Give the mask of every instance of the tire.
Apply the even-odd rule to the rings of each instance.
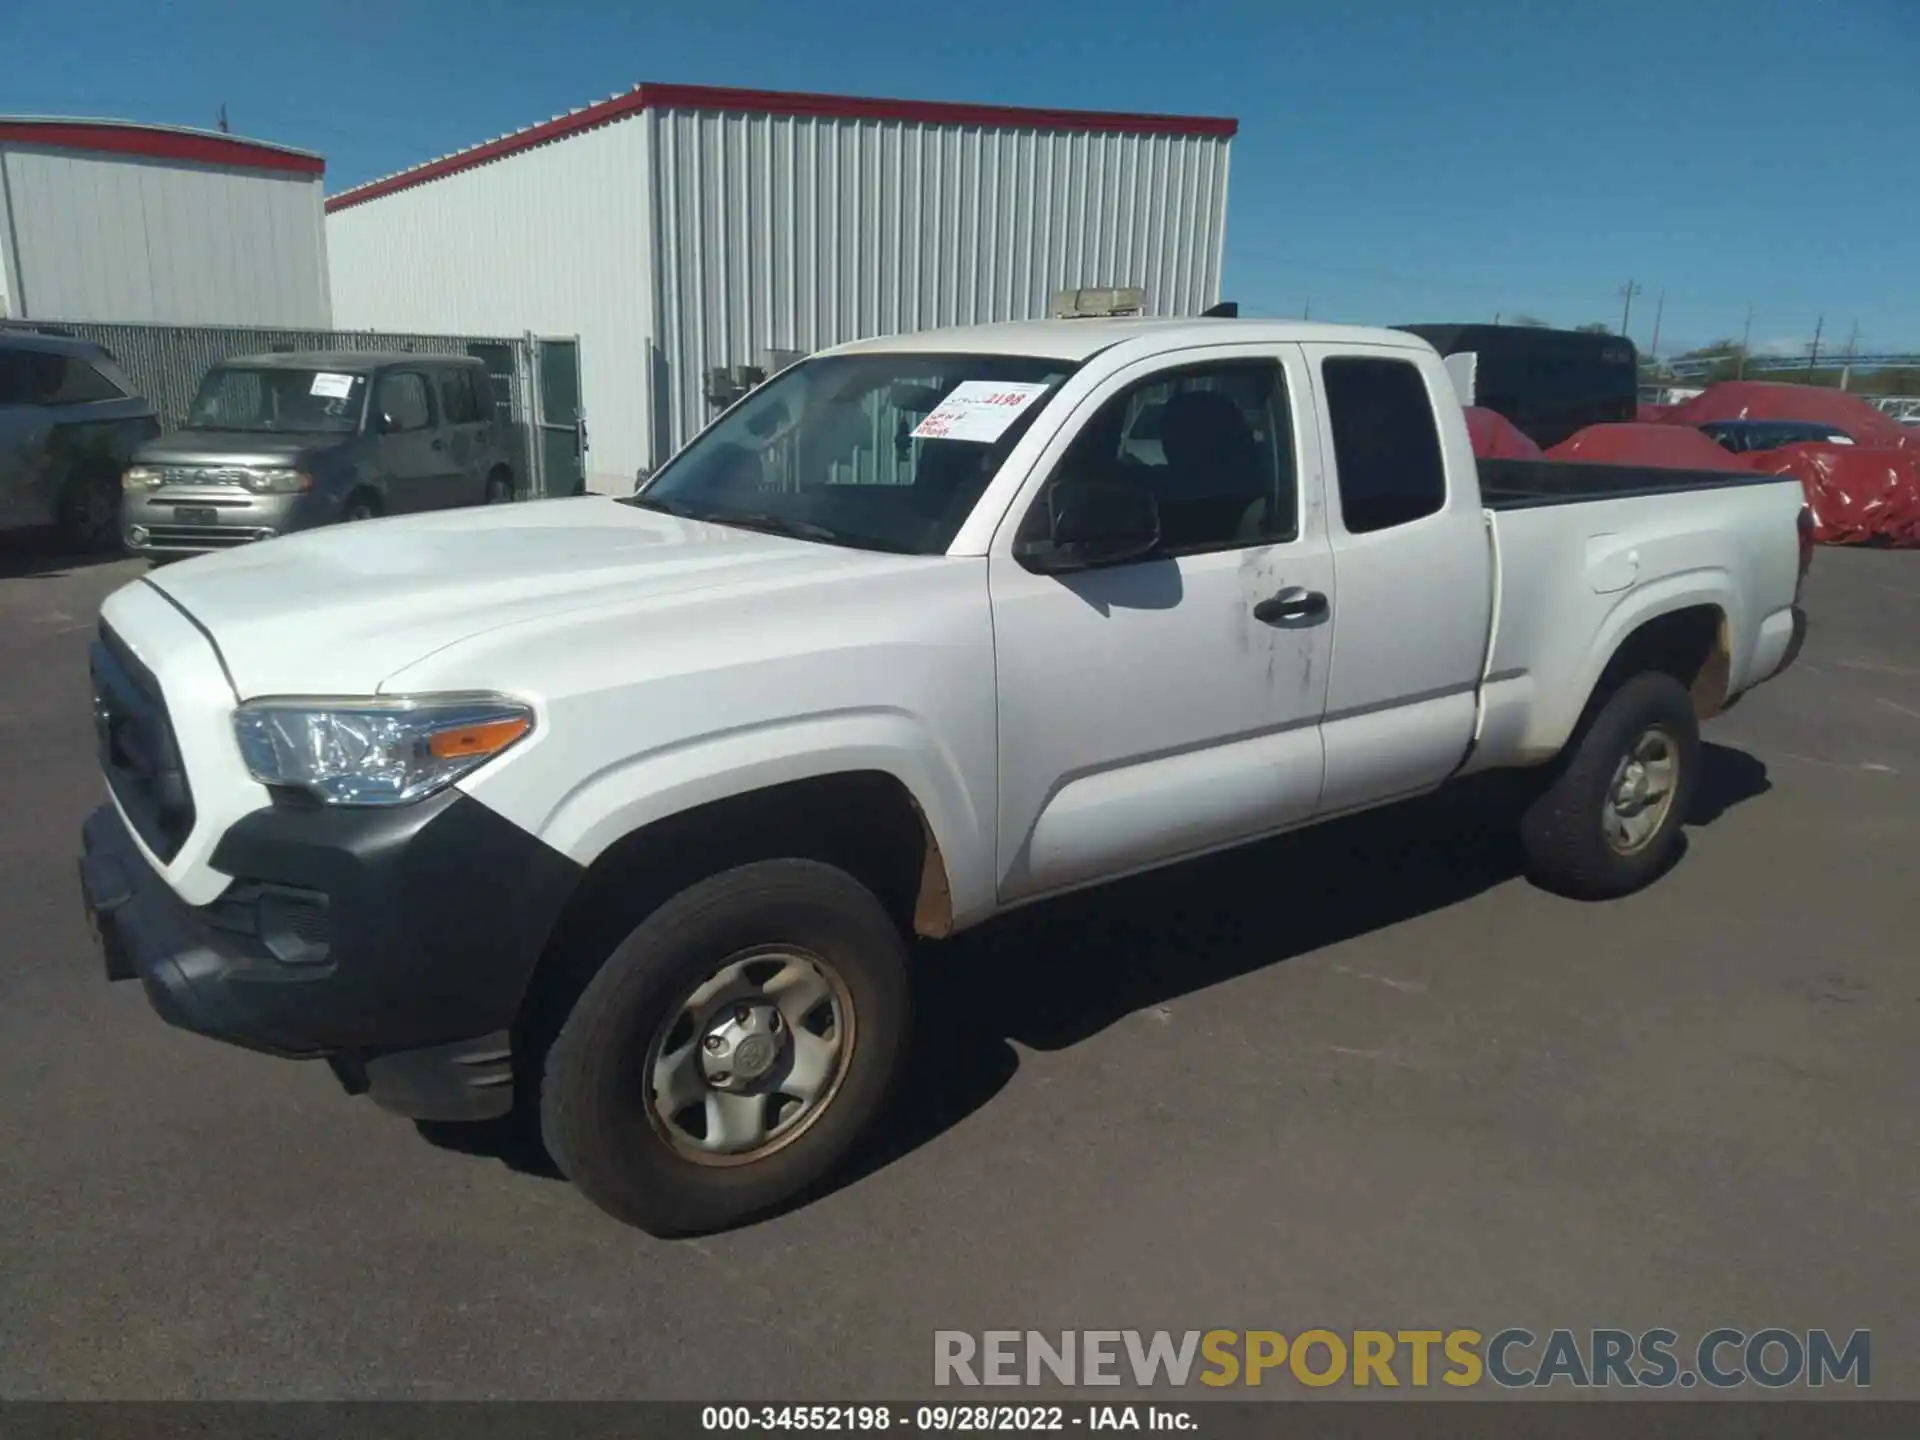
[[[557,1166],[601,1210],[623,1222],[664,1237],[719,1231],[801,1198],[850,1154],[879,1114],[899,1072],[911,1016],[906,942],[877,897],[844,872],[819,862],[787,859],[743,865],[695,884],[660,906],[619,944],[580,994],[544,1057],[538,1107],[541,1136]],[[744,1153],[704,1152],[697,1147],[726,1139],[695,1140],[690,1130],[708,1128],[717,1104],[755,1107],[752,1097],[714,1100],[714,1087],[740,1078],[714,1068],[713,1052],[749,1057],[744,1040],[718,1033],[759,1005],[724,1000],[715,1012],[696,992],[716,971],[760,976],[775,963],[787,963],[766,986],[790,974],[837,975],[840,987],[828,985],[838,1059],[810,1109],[780,1090],[798,1075],[798,1021],[785,1025],[785,1052],[753,1087],[767,1092],[758,1114],[798,1118],[778,1121],[764,1145]],[[664,1072],[683,1076],[660,1087],[694,1096],[678,1123],[662,1115],[672,1101],[655,1102],[655,1083]],[[814,1029],[827,1010],[815,1008],[807,1025]],[[668,1056],[693,1056],[676,1070]],[[698,1083],[683,1079],[697,1065]]]
[[[1521,819],[1520,836],[1531,879],[1543,888],[1581,899],[1609,899],[1632,893],[1655,881],[1677,858],[1700,767],[1699,725],[1688,690],[1665,673],[1643,673],[1624,682],[1606,699],[1569,746],[1550,781],[1532,801]],[[1634,790],[1632,766],[1638,757],[1645,790]]]
[[[75,549],[90,554],[121,549],[120,515],[121,491],[116,478],[97,472],[76,475],[63,489],[60,496],[57,519],[62,541]]]
[[[511,474],[503,467],[497,467],[488,477],[485,490],[484,503],[491,505],[509,503],[514,499],[514,488]]]
[[[341,519],[344,524],[378,518],[381,512],[378,500],[371,493],[362,491],[350,495],[342,507]]]

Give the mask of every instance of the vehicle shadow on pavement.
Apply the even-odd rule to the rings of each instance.
[[[1368,813],[1020,910],[953,940],[922,945],[918,1030],[907,1077],[874,1141],[826,1187],[783,1208],[795,1209],[855,1183],[943,1134],[992,1100],[1019,1068],[1016,1044],[1043,1051],[1067,1049],[1133,1014],[1268,966],[1465,901],[1523,873],[1513,822],[1524,799],[1513,775],[1495,774],[1462,783],[1435,796]],[[440,1148],[497,1159],[523,1174],[561,1178],[527,1116],[481,1124],[417,1123],[421,1135]],[[1741,751],[1708,742],[1688,823],[1704,826],[1771,787],[1764,763]]]
[[[115,551],[74,553],[54,530],[31,529],[0,532],[0,580],[23,578],[54,579],[94,566],[113,563],[126,558],[123,552]]]
[[[867,1154],[839,1183],[847,1185],[936,1138],[990,1100],[1019,1068],[1014,1044],[1048,1052],[1078,1044],[1130,1015],[1289,959],[1457,904],[1523,874],[1515,823],[1524,798],[1513,776],[1496,774],[1467,781],[1431,797],[1341,820],[1022,910],[944,944],[925,946],[914,1064],[891,1121]],[[1764,763],[1744,752],[1706,742],[1688,823],[1704,826],[1771,787]]]

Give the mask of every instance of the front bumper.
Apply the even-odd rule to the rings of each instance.
[[[201,553],[240,546],[319,523],[321,506],[311,493],[283,494],[256,494],[237,486],[184,490],[174,487],[123,494],[121,510],[121,532],[128,549],[138,553]]]
[[[327,1058],[352,1091],[365,1090],[386,1107],[419,1119],[474,1120],[505,1114],[512,1104],[510,1032],[545,942],[579,878],[579,867],[459,791],[448,791],[418,805],[384,811],[276,806],[245,817],[223,836],[212,857],[218,871],[240,877],[210,906],[190,906],[150,867],[114,806],[101,806],[82,826],[81,891],[111,979],[138,979],[159,1016],[175,1026],[258,1051],[293,1058]]]

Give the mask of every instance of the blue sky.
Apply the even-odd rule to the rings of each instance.
[[[893,4],[822,0],[616,5],[469,3],[153,5],[146,0],[72,1],[11,23],[0,51],[0,110],[208,125],[224,101],[236,132],[323,151],[333,190],[546,118],[648,80],[999,103],[1233,115],[1242,122],[1232,161],[1225,293],[1250,312],[1376,323],[1536,314],[1558,324],[1621,320],[1620,286],[1638,280],[1631,331],[1644,350],[1663,289],[1660,351],[1740,333],[1751,300],[1755,348],[1802,346],[1824,315],[1823,353],[1858,324],[1860,350],[1920,349],[1920,180],[1911,163],[1920,135],[1920,0],[1455,0],[1319,0]]]

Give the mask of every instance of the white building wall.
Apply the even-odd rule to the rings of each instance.
[[[656,107],[334,211],[326,216],[335,323],[343,328],[579,335],[590,488],[625,493],[640,469],[656,467],[713,415],[703,393],[708,368],[766,363],[770,349],[810,351],[851,339],[943,325],[1045,316],[1053,290],[1102,285],[1143,285],[1151,313],[1194,313],[1218,300],[1231,141],[1226,136],[1107,133]]]
[[[1229,139],[1210,135],[1122,134],[650,108],[641,122],[655,130],[659,254],[656,335],[670,383],[661,438],[669,454],[713,414],[701,391],[709,366],[762,363],[769,349],[810,351],[877,334],[1045,316],[1054,290],[1089,286],[1138,285],[1147,289],[1149,313],[1192,314],[1217,302],[1225,224]]]
[[[1,234],[6,312],[15,318],[115,322],[267,325],[326,328],[331,324],[322,188],[318,176],[20,145],[0,146],[0,202],[7,224]]]
[[[626,493],[649,452],[647,416],[647,168],[643,126],[617,122],[332,213],[326,216],[335,323],[338,327],[457,334],[536,334],[579,338],[583,406],[588,422],[587,483],[591,490]]]

